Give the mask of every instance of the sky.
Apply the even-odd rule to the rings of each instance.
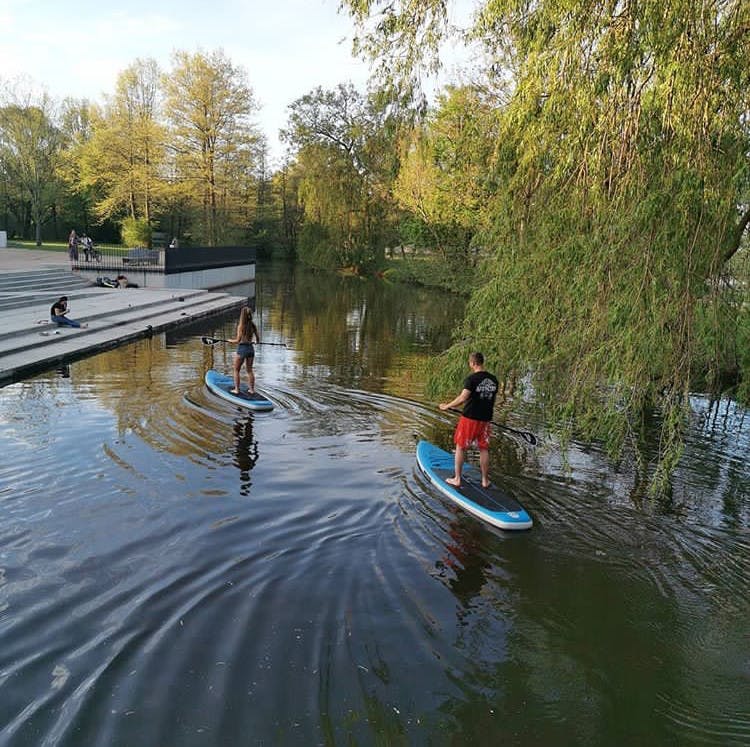
[[[0,79],[10,80],[28,76],[34,84],[60,99],[68,96],[102,103],[105,94],[113,94],[118,74],[139,58],[153,57],[165,71],[169,69],[174,50],[209,52],[221,48],[234,65],[244,68],[259,105],[257,123],[268,139],[272,166],[282,160],[284,149],[278,138],[278,130],[286,125],[288,105],[317,86],[330,88],[347,81],[364,91],[370,66],[350,56],[354,26],[347,16],[338,12],[338,0],[131,0],[125,2],[94,0],[0,0]]]

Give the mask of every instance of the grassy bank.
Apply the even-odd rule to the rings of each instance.
[[[15,239],[7,241],[8,248],[47,251],[63,252],[67,253],[68,249],[67,242],[43,242],[38,247],[33,240],[20,240]],[[124,249],[123,246],[116,244],[105,244],[95,243],[95,247],[100,250],[105,249],[109,250]]]
[[[382,272],[383,277],[391,281],[438,288],[463,295],[468,295],[472,287],[476,285],[476,278],[477,268],[464,264],[456,266],[434,256],[428,257],[411,257],[387,260],[386,264]]]

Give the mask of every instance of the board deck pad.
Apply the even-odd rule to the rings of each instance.
[[[532,521],[525,509],[513,496],[498,486],[491,484],[487,489],[481,486],[481,474],[478,468],[468,463],[464,465],[461,484],[458,488],[447,483],[445,479],[454,475],[454,455],[426,441],[420,441],[417,448],[417,461],[423,473],[442,493],[476,516],[494,525],[504,529],[525,529],[531,527]]]
[[[242,387],[239,394],[232,392],[233,384],[228,384],[221,389],[234,396],[253,401],[268,401],[266,397],[258,392],[251,393]]]
[[[257,391],[253,394],[248,394],[246,386],[241,386],[241,394],[235,394],[230,391],[234,386],[234,382],[232,377],[220,373],[214,370],[208,370],[205,375],[205,382],[210,391],[228,401],[250,410],[271,410],[274,406],[273,402],[263,394]]]

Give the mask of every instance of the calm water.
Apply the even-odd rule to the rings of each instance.
[[[709,411],[701,400],[671,502],[659,505],[643,498],[628,471],[617,472],[596,449],[572,447],[569,471],[540,424],[521,416],[511,424],[537,432],[537,449],[501,435],[494,440],[492,477],[515,492],[536,519],[532,531],[513,535],[489,528],[438,497],[414,468],[415,437],[424,437],[449,447],[454,419],[421,402],[424,359],[446,346],[461,307],[451,296],[374,283],[260,267],[256,299],[263,338],[289,346],[258,348],[257,374],[279,403],[274,413],[246,414],[211,396],[201,384],[206,368],[229,369],[232,351],[202,345],[199,336],[233,334],[234,316],[142,341],[0,389],[0,744],[153,747],[220,745],[749,745],[750,739],[750,502],[748,497],[750,421],[735,407]]]

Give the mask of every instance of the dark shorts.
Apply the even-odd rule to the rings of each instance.
[[[454,443],[462,449],[466,449],[475,444],[480,449],[487,449],[489,444],[491,425],[490,421],[479,421],[461,416],[454,432]]]
[[[237,357],[242,361],[249,358],[253,359],[255,354],[254,347],[252,343],[242,343],[238,345],[236,352]]]

